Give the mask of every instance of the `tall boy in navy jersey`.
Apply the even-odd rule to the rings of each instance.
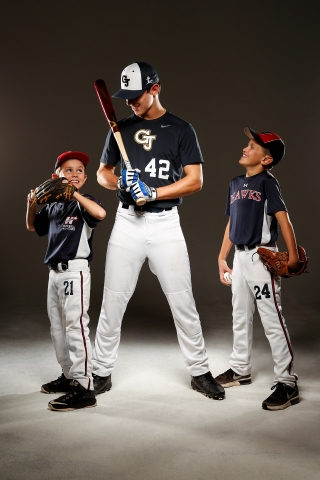
[[[28,230],[35,231],[40,236],[48,235],[48,245],[44,262],[50,269],[48,288],[47,305],[51,328],[51,336],[55,349],[57,359],[62,368],[63,374],[56,380],[43,385],[40,390],[44,393],[68,392],[67,394],[49,402],[48,406],[52,410],[64,411],[96,406],[96,401],[93,387],[92,372],[92,354],[89,336],[89,317],[87,311],[89,307],[90,295],[90,272],[89,263],[92,258],[92,241],[93,231],[97,224],[105,217],[106,213],[104,208],[97,199],[89,195],[83,195],[79,193],[87,178],[85,171],[89,158],[84,152],[68,151],[59,156],[55,165],[55,171],[60,177],[64,177],[77,188],[71,201],[63,203],[55,202],[47,205],[36,214],[36,205],[32,205],[32,198],[33,190],[29,193],[28,198],[26,222]]]
[[[109,132],[102,155],[97,177],[100,185],[111,190],[116,190],[119,203],[114,226],[107,249],[104,292],[93,354],[93,371],[95,391],[98,395],[111,389],[111,376],[117,356],[120,339],[122,319],[128,303],[134,291],[142,265],[147,258],[151,271],[157,276],[172,312],[179,342],[191,379],[191,387],[210,398],[220,400],[225,396],[224,389],[214,380],[209,368],[208,356],[205,347],[200,320],[193,297],[189,261],[186,243],[181,229],[178,210],[184,196],[193,194],[202,188],[202,166],[203,160],[196,134],[191,124],[175,116],[163,107],[159,98],[161,88],[157,72],[149,63],[136,62],[123,69],[121,76],[121,89],[113,96],[124,99],[133,112],[131,116],[119,122],[119,128],[132,166],[131,170],[126,169],[113,135]],[[137,207],[135,201],[142,197],[146,202],[143,207]],[[120,178],[114,171],[120,163]]]
[[[293,353],[288,331],[281,311],[280,294],[281,288],[280,277],[274,276],[264,267],[257,252],[259,245],[275,251],[279,223],[289,254],[289,268],[295,272],[299,267],[299,260],[294,232],[280,190],[279,184],[269,170],[283,158],[285,151],[285,145],[279,136],[271,132],[257,133],[247,126],[244,131],[250,139],[247,147],[243,149],[243,155],[238,162],[246,169],[246,174],[235,178],[230,182],[226,212],[230,217],[225,232],[218,260],[220,279],[224,285],[229,285],[223,275],[228,271],[232,276],[233,336],[233,350],[229,362],[232,368],[215,378],[224,387],[238,386],[251,383],[251,357],[253,318],[256,302],[263,326],[270,345],[274,362],[274,379],[273,392],[262,404],[262,409],[279,410],[299,402],[299,393],[297,385],[298,376],[294,373],[293,362]],[[232,271],[228,266],[226,260],[232,245],[236,245]]]

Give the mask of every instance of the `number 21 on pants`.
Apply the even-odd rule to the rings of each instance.
[[[68,295],[73,295],[73,281],[64,281],[65,293],[66,297]]]

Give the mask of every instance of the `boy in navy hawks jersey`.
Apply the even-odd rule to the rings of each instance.
[[[109,132],[102,155],[97,181],[107,189],[116,190],[119,201],[115,224],[108,244],[103,302],[96,334],[93,356],[93,372],[95,392],[99,394],[111,389],[111,374],[116,360],[120,337],[122,319],[129,300],[134,291],[142,265],[147,258],[151,271],[157,276],[172,311],[179,343],[190,375],[192,388],[210,398],[221,400],[225,396],[223,387],[213,380],[209,367],[201,327],[192,292],[189,260],[185,240],[181,229],[177,207],[181,204],[181,197],[197,192],[202,188],[202,156],[196,135],[192,126],[169,112],[162,106],[159,99],[160,85],[158,74],[152,66],[143,62],[135,62],[124,69],[121,76],[121,89],[113,96],[124,99],[133,112],[131,116],[119,122],[119,128],[132,166],[131,170],[126,169],[113,135]],[[135,205],[136,198],[144,198],[147,202],[142,208]],[[120,162],[120,178],[115,173],[115,168]]]
[[[270,345],[274,362],[274,379],[273,392],[262,404],[263,409],[272,410],[280,410],[299,402],[298,379],[293,367],[293,353],[288,331],[282,313],[280,298],[280,277],[274,276],[264,267],[256,251],[260,245],[275,251],[279,223],[289,254],[289,268],[295,272],[299,267],[299,260],[294,232],[280,190],[279,184],[269,170],[283,158],[285,151],[285,145],[279,136],[271,132],[257,133],[247,126],[244,131],[250,139],[247,147],[243,149],[243,155],[238,162],[246,169],[246,174],[233,179],[230,184],[226,212],[229,217],[218,260],[220,279],[224,285],[229,285],[224,276],[227,272],[232,274],[233,336],[233,350],[229,362],[232,367],[215,379],[225,387],[251,384],[251,359],[253,316],[256,302],[263,326]],[[232,271],[228,266],[226,260],[232,245],[236,245]]]
[[[104,208],[97,199],[89,195],[83,195],[79,193],[87,178],[85,171],[89,158],[84,152],[68,151],[59,156],[55,165],[55,171],[60,177],[64,177],[77,188],[71,201],[63,203],[54,202],[45,206],[40,212],[36,213],[36,205],[31,204],[33,190],[28,194],[27,214],[26,221],[28,230],[35,231],[40,236],[48,235],[48,246],[45,257],[44,263],[48,265],[50,272],[49,277],[47,303],[48,311],[51,327],[51,336],[55,349],[57,359],[62,368],[62,374],[58,379],[43,385],[40,390],[44,393],[68,392],[55,400],[50,401],[48,406],[52,410],[65,411],[96,406],[96,401],[93,387],[92,374],[92,355],[89,337],[89,317],[87,311],[89,307],[90,293],[90,272],[89,263],[92,258],[92,241],[93,231],[97,224],[105,217],[106,213]]]

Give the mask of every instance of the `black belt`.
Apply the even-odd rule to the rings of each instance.
[[[241,245],[236,245],[237,249],[242,251],[247,250],[251,250],[257,247],[255,246],[257,245],[247,245],[239,244]]]
[[[256,245],[258,244],[251,245],[247,245],[239,244],[241,245],[236,245],[237,249],[241,251],[247,250],[251,250],[260,247],[275,247],[276,245],[276,243],[274,242],[266,244],[262,244]]]
[[[163,208],[155,207],[147,207],[143,206],[139,207],[138,205],[135,205],[134,208],[135,211],[144,211],[152,213],[160,213],[164,211],[168,211],[172,210],[172,207]],[[122,204],[122,208],[127,209],[129,209],[129,204]]]
[[[61,265],[61,269],[64,271],[68,270],[68,261],[63,261],[59,262],[53,262],[48,264],[49,271],[50,270],[54,270],[59,271],[58,265],[60,264]]]

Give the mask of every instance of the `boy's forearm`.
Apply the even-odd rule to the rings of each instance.
[[[229,231],[230,221],[229,219],[224,235],[220,251],[218,258],[218,261],[219,275],[221,283],[225,285],[226,286],[230,287],[230,283],[227,283],[225,277],[224,279],[224,274],[227,272],[232,273],[232,271],[229,267],[226,260],[229,253],[233,245],[229,238]]]
[[[160,200],[174,199],[180,197],[188,196],[201,190],[203,182],[202,164],[191,164],[184,167],[185,176],[179,180],[169,185],[162,187],[157,188],[157,199]]]
[[[90,215],[99,220],[103,220],[104,219],[106,215],[106,211],[99,205],[94,201],[87,198],[83,196],[78,192],[74,192],[73,197],[74,199],[78,201],[81,205]]]
[[[298,262],[299,258],[297,250],[297,245],[293,227],[289,219],[287,212],[277,212],[275,215],[280,226],[283,237],[288,250],[289,258],[290,263]]]
[[[119,177],[114,173],[115,171],[115,167],[103,164],[100,164],[100,168],[98,169],[97,176],[97,180],[99,184],[105,188],[112,190],[118,190],[118,179]]]
[[[34,224],[36,217],[36,205],[34,205],[30,206],[29,202],[27,205],[26,220],[26,226],[29,231],[35,231]]]
[[[233,245],[229,237],[230,224],[230,220],[229,220],[227,225],[225,231],[221,247],[220,252],[218,257],[218,261],[223,260],[221,261],[225,261]]]

